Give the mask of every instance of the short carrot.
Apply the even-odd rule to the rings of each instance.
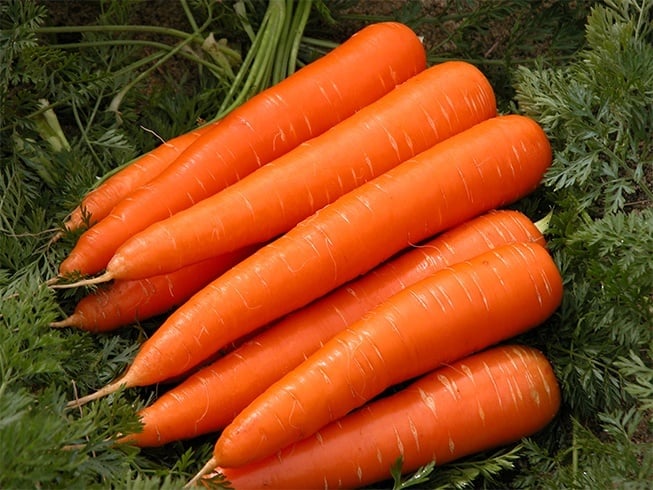
[[[547,250],[537,244],[513,243],[484,253],[466,262],[458,263],[399,292],[335,336],[300,365],[271,386],[238,414],[222,432],[214,448],[214,458],[219,466],[237,467],[269,456],[286,446],[305,438],[381,393],[386,389],[524,332],[544,322],[559,306],[562,296],[562,278]]]
[[[97,392],[70,403],[75,406],[113,392],[122,387],[147,385],[181,374],[209,357],[224,345],[299,308],[373,268],[406,247],[488,211],[506,205],[535,190],[551,161],[551,147],[541,127],[531,119],[523,116],[510,115],[489,119],[436,145],[339,198],[239,263],[193,296],[172,314],[142,346],[130,367],[123,376]]]
[[[222,429],[243,409],[269,386],[298,365],[330,339],[377,305],[403,289],[456,262],[466,260],[500,245],[522,241],[544,244],[544,237],[535,225],[522,213],[510,209],[490,212],[464,223],[423,244],[409,250],[356,280],[342,286],[326,296],[283,318],[240,346],[172,388],[153,403],[139,412],[143,431],[126,436],[123,440],[142,447],[162,445],[173,441],[190,438]]]
[[[489,349],[433,371],[397,392],[371,403],[331,424],[312,436],[287,448],[263,461],[238,468],[222,468],[218,470],[234,489],[262,489],[353,488],[367,486],[390,478],[390,468],[401,456],[403,473],[410,473],[431,462],[439,466],[463,457],[515,443],[542,430],[553,420],[559,409],[561,397],[559,386],[550,363],[541,352],[529,347],[517,345],[507,345]]]
[[[168,272],[192,263],[254,243],[261,243],[287,231],[299,222],[342,195],[445,139],[496,115],[496,103],[492,87],[484,75],[473,65],[460,61],[451,61],[435,65],[406,81],[384,96],[320,135],[311,139],[214,195],[147,228],[126,241],[116,252],[108,264],[101,281],[116,277],[135,279]],[[156,257],[150,253],[155,247],[157,251]]]
[[[79,301],[73,313],[65,319],[51,323],[54,328],[73,327],[96,333],[109,331],[162,314],[181,304],[191,296],[228,269],[250,254],[255,250],[255,246],[249,246],[241,249],[214,257],[180,269],[170,273],[137,280],[116,281],[86,296]]]
[[[201,135],[211,130],[219,122],[214,122],[185,133],[161,144],[151,151],[138,158],[104,181],[97,187],[86,194],[79,205],[71,213],[63,225],[66,230],[73,231],[88,225],[92,225],[100,221],[110,213],[114,206],[131,192],[141,186],[151,181],[173,162],[183,151]]]
[[[405,25],[394,22],[383,22],[367,26],[329,53],[299,70],[284,80],[253,97],[225,116],[215,128],[200,137],[154,180],[125,197],[107,217],[85,232],[60,266],[61,276],[74,271],[93,275],[103,269],[115,251],[126,239],[150,225],[194,204],[226,187],[305,141],[320,134],[382,96],[426,67],[425,50],[417,35]]]

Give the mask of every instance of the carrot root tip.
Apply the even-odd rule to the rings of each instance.
[[[55,321],[50,323],[49,326],[53,328],[58,328],[73,327],[77,325],[75,315],[71,315],[64,319],[59,321]]]
[[[111,394],[116,392],[122,387],[129,387],[130,385],[126,382],[125,383],[124,377],[107,385],[93,393],[90,394],[83,397],[72,400],[66,404],[66,409],[78,408],[90,402]]]
[[[45,285],[51,287],[57,283],[61,278],[59,276],[55,276],[45,281]]]
[[[196,486],[200,479],[216,468],[217,464],[217,460],[212,456],[202,468],[183,488],[190,488]]]
[[[95,285],[110,281],[114,278],[111,273],[107,272],[95,277],[81,280],[76,282],[64,284],[48,284],[50,288],[57,289],[63,289]],[[50,283],[51,279],[46,283]]]
[[[49,243],[54,243],[56,242],[64,236],[64,231],[62,230],[58,230],[60,231],[55,232],[51,238]]]

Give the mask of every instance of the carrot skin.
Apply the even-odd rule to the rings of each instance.
[[[552,421],[560,407],[560,390],[551,365],[542,353],[532,348],[516,345],[507,345],[487,350],[431,372],[395,394],[379,399],[327,426],[317,434],[287,448],[263,461],[238,468],[222,468],[218,469],[236,490],[255,489],[357,488],[390,478],[390,468],[400,455],[403,459],[402,472],[410,473],[431,462],[441,465],[465,456],[507,445],[538,432]]]
[[[406,247],[488,211],[517,200],[535,190],[551,161],[551,147],[541,127],[525,116],[511,115],[492,118],[450,138],[353,190],[300,223],[281,237],[262,247],[194,295],[170,315],[151,337],[142,344],[132,363],[122,377],[94,393],[69,403],[72,408],[114,392],[121,387],[146,386],[179,376],[204,362],[226,345],[303,306],[343,284],[367,272]]]
[[[399,85],[395,89],[320,135],[307,141],[232,185],[194,205],[150,226],[122,244],[106,267],[114,278],[133,279],[164,273],[195,262],[251,244],[266,241],[287,231],[299,222],[342,195],[445,139],[496,115],[496,103],[492,87],[484,75],[473,65],[458,60],[434,65]],[[155,246],[158,254],[149,253]]]
[[[204,286],[254,251],[255,246],[250,246],[193,264],[170,273],[137,280],[116,281],[86,296],[79,301],[72,315],[61,321],[50,325],[54,327],[73,327],[95,333],[112,331],[124,326],[162,314],[181,304]]]
[[[373,268],[408,246],[489,210],[503,206],[524,196],[536,188],[551,160],[551,149],[541,128],[533,120],[520,116],[513,115],[490,119],[448,139],[354,190],[319,211],[276,240],[258,250],[197,293],[169,317],[153,336],[144,343],[134,362],[141,384],[158,383],[160,376],[176,376],[207,358],[222,346],[310,302]],[[159,357],[163,351],[168,362],[163,363]],[[497,144],[503,140],[505,151]]]
[[[404,253],[356,280],[342,286],[326,296],[285,317],[236,349],[190,377],[164,394],[151,405],[140,411],[142,431],[126,437],[122,440],[142,447],[159,446],[173,441],[190,438],[222,429],[258,395],[317,350],[333,336],[361,317],[374,307],[403,289],[456,262],[467,260],[483,252],[504,244],[523,241],[545,245],[544,237],[531,221],[521,212],[509,210],[492,211],[460,225],[437,237]]]
[[[281,82],[253,97],[223,118],[218,126],[200,137],[154,180],[135,191],[113,208],[110,215],[83,234],[69,255],[60,265],[60,275],[76,271],[86,274],[94,274],[105,268],[112,255],[126,239],[150,225],[194,204],[226,187],[305,141],[318,135],[385,94],[398,85],[426,68],[426,56],[424,48],[416,34],[405,25],[394,22],[383,22],[367,26],[329,53],[299,70]]]
[[[513,243],[484,253],[468,261],[455,264],[399,292],[335,336],[299,366],[272,385],[244,409],[222,432],[214,448],[214,458],[221,467],[238,467],[269,456],[289,445],[311,435],[389,388],[522,333],[542,323],[554,313],[562,300],[562,278],[547,250],[537,244]]]
[[[158,175],[173,162],[175,158],[200,136],[213,128],[219,122],[214,122],[185,133],[163,143],[139,158],[86,194],[79,205],[73,210],[64,224],[64,228],[69,231],[74,231],[86,225],[87,218],[90,225],[95,224],[108,215],[115,205],[135,189],[149,182]]]

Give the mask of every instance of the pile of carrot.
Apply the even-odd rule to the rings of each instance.
[[[547,250],[542,230],[522,213],[504,208],[536,190],[551,161],[551,148],[544,132],[532,119],[518,115],[498,115],[491,85],[479,70],[466,62],[448,62],[428,67],[420,39],[402,23],[386,22],[367,26],[330,53],[254,97],[218,121],[178,137],[138,159],[88,193],[63,227],[69,231],[87,226],[51,287],[100,286],[80,301],[72,315],[51,325],[105,333],[157,315],[164,321],[144,343],[123,375],[95,392],[69,402],[74,408],[125,388],[182,380],[140,412],[142,432],[118,435],[117,442],[152,447],[209,433],[219,433],[213,456],[190,484],[199,482],[216,469],[238,488],[357,487],[384,479],[399,456],[406,472],[435,460],[439,464],[488,448],[507,444],[541,429],[554,417],[560,402],[555,376],[544,355],[525,346],[495,346],[545,322],[557,310],[562,298],[562,276]],[[89,276],[73,284],[65,279],[73,273]]]

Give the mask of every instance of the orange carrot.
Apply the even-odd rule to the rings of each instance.
[[[178,136],[162,144],[134,161],[104,181],[97,187],[86,194],[79,205],[73,210],[64,224],[65,229],[71,231],[96,223],[108,215],[115,205],[135,189],[147,183],[157,176],[166,168],[192,143],[201,135],[211,130],[219,122],[214,122]]]
[[[73,314],[62,320],[50,324],[54,328],[73,327],[96,333],[111,331],[128,324],[144,320],[166,312],[183,302],[211,281],[254,251],[255,246],[249,246],[241,249],[202,261],[180,269],[171,273],[138,280],[117,281],[86,296],[77,304]]]
[[[263,461],[239,468],[218,469],[236,490],[263,489],[352,488],[365,486],[390,478],[390,468],[399,457],[403,458],[402,472],[412,472],[433,461],[439,466],[462,457],[511,444],[540,431],[552,421],[560,407],[560,390],[550,363],[542,353],[532,348],[516,345],[507,345],[487,350],[431,372],[400,391],[375,401],[331,424],[312,436]]]
[[[132,365],[122,377],[93,394],[70,403],[72,407],[116,391],[121,387],[148,385],[187,371],[230,342],[302,306],[371,269],[406,247],[488,211],[518,199],[536,189],[551,160],[551,148],[544,132],[532,119],[516,115],[491,118],[450,138],[355,189],[319,211],[282,236],[258,250],[197,293],[168,317],[164,323],[142,346]]]
[[[117,248],[129,237],[153,223],[170,216],[215,193],[307,140],[320,134],[393,89],[397,85],[423,70],[426,65],[424,48],[416,34],[405,25],[393,22],[385,22],[367,26],[328,54],[299,70],[281,82],[253,97],[223,118],[218,126],[200,137],[154,180],[135,191],[120,202],[107,217],[83,234],[74,248],[60,266],[60,275],[76,271],[86,274],[93,274],[103,269]]]
[[[401,290],[458,261],[463,261],[503,244],[523,241],[544,244],[543,235],[526,216],[516,211],[502,210],[491,212],[469,221],[403,254],[366,274],[359,279],[344,285],[328,295],[285,317],[236,349],[198,372],[164,394],[151,405],[140,411],[142,431],[125,437],[122,442],[130,442],[142,447],[162,445],[172,441],[190,438],[222,429],[244,408],[269,386],[298,365],[336,334],[361,317],[368,311]]]
[[[496,115],[496,103],[491,84],[475,66],[464,62],[452,61],[433,66],[403,83],[389,93],[319,136],[308,141],[220,192],[164,220],[157,222],[125,242],[110,260],[100,281],[116,277],[134,279],[165,273],[195,262],[251,244],[266,241],[287,231],[300,221],[344,194],[442,140]],[[158,251],[156,256],[148,252],[154,248]]]
[[[513,243],[484,253],[466,262],[458,263],[401,291],[335,336],[299,366],[272,385],[244,409],[222,432],[214,448],[214,460],[219,466],[236,467],[267,457],[286,446],[310,435],[393,386],[521,333],[545,321],[559,306],[562,296],[562,280],[558,269],[546,250],[537,244]]]

